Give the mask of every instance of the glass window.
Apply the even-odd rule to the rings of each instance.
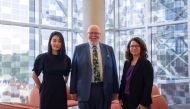
[[[72,4],[73,2],[73,19],[72,17],[73,21],[72,19],[73,23],[73,27],[74,31],[75,29],[79,30],[77,29],[82,30],[83,30],[83,0],[73,0]]]
[[[35,0],[0,0],[0,20],[13,21],[27,23],[36,23],[36,20],[38,16],[35,16],[38,14],[34,11],[39,9],[37,7],[37,5],[33,5],[35,4]]]
[[[73,32],[73,51],[75,48],[75,46],[80,44],[84,42],[84,36],[83,38],[84,34],[83,33]]]
[[[156,74],[155,74],[157,81],[167,80],[170,81],[175,80],[183,79],[187,79],[188,75],[188,58],[187,60],[188,54],[188,46],[187,29],[187,25],[185,24],[178,24],[174,25],[170,25],[158,27],[155,27],[151,28],[152,34],[152,55],[153,63],[155,67],[155,70]],[[181,27],[180,29],[178,28]]]
[[[65,29],[68,25],[68,19],[67,21],[68,15],[67,7],[68,5],[68,1],[66,0],[42,0],[42,24],[54,26],[59,27],[65,27]]]
[[[143,25],[144,23],[144,16],[145,6],[145,2],[142,0],[120,0],[119,3],[119,21],[120,27],[127,27],[137,25]]]
[[[0,82],[0,101],[3,102],[21,102],[26,103],[28,102],[29,84],[29,80],[31,77],[30,75],[32,71],[31,72],[31,67],[34,60],[34,50],[35,45],[31,46],[34,40],[31,40],[34,38],[35,28],[22,27],[14,26],[0,25],[0,34],[1,32],[0,41]]]
[[[105,43],[113,47],[114,49],[114,32],[110,31],[106,31],[105,34]]]
[[[170,21],[174,21],[183,20],[187,19],[187,0],[151,0],[151,19],[152,23],[156,23]]]
[[[114,26],[114,0],[107,0],[107,2],[105,2],[105,29],[113,28]]]
[[[186,100],[187,95],[189,92],[189,90],[187,90],[189,86],[188,84],[189,80],[188,75],[189,77],[188,70],[188,45],[187,28],[187,24],[176,24],[174,25],[169,25],[157,27],[153,27],[151,28],[152,36],[152,62],[154,67],[155,75],[154,73],[155,78],[155,82],[161,84],[162,91],[164,95],[168,95],[166,97],[170,104],[175,104],[184,103],[188,102]],[[173,86],[172,88],[170,87]]]

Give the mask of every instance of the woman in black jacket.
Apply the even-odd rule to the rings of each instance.
[[[124,66],[122,78],[121,82],[119,95],[120,103],[122,104],[122,108],[125,109],[148,109],[152,103],[151,94],[153,82],[153,68],[151,63],[147,59],[148,57],[147,52],[147,48],[143,40],[138,37],[135,37],[130,40],[127,46],[126,55],[126,59]]]

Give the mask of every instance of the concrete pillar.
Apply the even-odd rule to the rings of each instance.
[[[84,31],[85,40],[86,38],[86,34],[87,36],[86,32],[89,25],[94,24],[99,26],[101,30],[101,36],[102,34],[101,42],[104,42],[105,40],[105,0],[85,0],[83,1],[84,11],[84,19],[83,23],[85,32]]]

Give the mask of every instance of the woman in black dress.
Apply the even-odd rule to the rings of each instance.
[[[71,67],[71,61],[69,57],[66,54],[64,39],[61,33],[56,31],[54,32],[52,32],[49,39],[48,47],[48,51],[47,53],[43,53],[37,56],[37,57],[34,63],[33,72],[32,77],[35,82],[35,83],[39,89],[40,97],[40,109],[67,109],[67,103],[66,88],[66,84]],[[42,71],[43,75],[43,81],[41,82],[38,77]]]

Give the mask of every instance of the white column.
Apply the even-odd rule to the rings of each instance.
[[[105,40],[105,0],[85,0],[83,1],[84,11],[84,16],[83,14],[84,18],[83,22],[85,33],[84,31],[85,40],[86,38],[86,33],[88,26],[94,24],[99,26],[101,30],[102,36],[101,41],[104,42]]]

